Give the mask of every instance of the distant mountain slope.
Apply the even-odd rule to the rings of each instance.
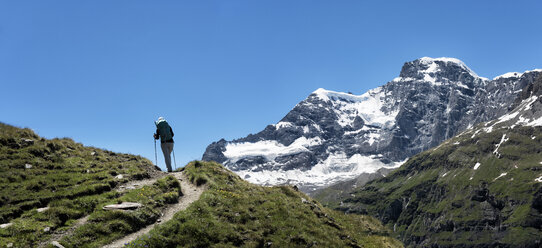
[[[399,76],[386,84],[359,96],[351,94],[319,89],[297,105],[277,124],[267,126],[264,130],[256,134],[232,141],[221,140],[208,146],[202,160],[219,162],[251,182],[267,185],[276,185],[286,183],[297,184],[307,191],[314,187],[319,187],[350,179],[364,173],[373,173],[382,168],[397,168],[406,158],[437,145],[461,131],[478,123],[496,118],[506,113],[523,87],[532,82],[541,70],[518,73],[505,74],[492,80],[480,77],[459,60],[451,58],[429,58],[425,57],[404,64]]]
[[[395,234],[410,247],[542,247],[542,75],[536,81],[525,88],[516,102],[514,110],[497,119],[469,129],[432,149],[414,156],[398,169],[386,177],[373,181],[362,187],[358,187],[347,193],[345,198],[327,204],[347,212],[370,214],[379,218],[389,227],[393,229]]]
[[[385,228],[374,218],[360,215],[348,215],[325,208],[319,203],[290,186],[264,187],[251,184],[243,180],[217,163],[194,161],[185,167],[184,172],[190,176],[193,182],[205,183],[208,187],[199,200],[195,202],[185,211],[176,214],[173,220],[154,229],[149,235],[131,243],[129,247],[288,247],[402,247],[401,243],[389,236],[389,230]]]

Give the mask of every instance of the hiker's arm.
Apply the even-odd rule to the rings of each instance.
[[[154,138],[157,140],[159,137],[158,129],[157,127],[155,134],[154,133]]]

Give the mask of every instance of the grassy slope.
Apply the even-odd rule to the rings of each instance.
[[[415,156],[388,177],[374,181],[353,191],[351,196],[343,200],[342,206],[336,202],[327,204],[344,211],[368,213],[381,219],[391,228],[395,227],[397,236],[407,243],[414,246],[437,244],[442,247],[451,246],[492,246],[538,247],[542,238],[542,184],[534,179],[542,177],[542,127],[516,127],[512,129],[502,128],[489,133],[470,131],[445,142],[440,146]],[[509,138],[495,151],[504,134]],[[481,163],[477,170],[473,170],[477,163]],[[499,177],[503,172],[508,174]]]
[[[195,161],[186,166],[185,171],[194,183],[206,184],[208,188],[199,200],[193,203],[187,210],[177,213],[172,220],[154,229],[149,235],[131,243],[130,247],[287,247],[402,247],[401,243],[389,237],[388,230],[382,226],[380,222],[371,217],[358,215],[348,215],[325,208],[320,204],[302,193],[289,186],[273,187],[266,187],[250,184],[217,163]]]
[[[67,138],[47,140],[39,137],[29,129],[22,129],[0,123],[0,190],[0,224],[13,223],[11,227],[0,229],[0,247],[12,243],[17,247],[34,247],[41,242],[48,239],[52,231],[67,229],[77,219],[100,210],[103,205],[133,198],[129,196],[138,193],[135,191],[121,194],[112,190],[115,186],[128,180],[149,178],[149,171],[153,170],[151,162],[141,157],[125,154],[120,154],[90,147],[86,147]],[[164,194],[177,192],[176,186],[166,183],[167,187],[157,185],[152,188]],[[50,207],[47,211],[39,213],[35,210],[45,207]],[[165,202],[172,195],[161,195]],[[121,180],[114,177],[120,174],[124,175]],[[101,218],[96,213],[91,218]],[[143,222],[148,218],[135,219]],[[152,219],[152,213],[145,217]]]

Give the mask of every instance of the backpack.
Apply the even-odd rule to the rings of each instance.
[[[171,140],[173,135],[172,134],[171,129],[168,123],[164,120],[157,123],[156,124],[158,131],[158,135],[159,133],[162,142],[168,141]]]

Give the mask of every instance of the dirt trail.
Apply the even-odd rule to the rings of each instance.
[[[176,172],[174,173],[170,173],[167,175],[172,175],[180,181],[183,194],[178,203],[170,205],[165,208],[162,213],[162,217],[156,222],[136,232],[119,239],[108,245],[104,246],[104,248],[114,248],[123,247],[125,244],[135,240],[139,237],[146,234],[155,227],[155,226],[168,221],[174,216],[174,214],[187,208],[190,204],[199,199],[205,188],[204,186],[197,187],[188,181],[187,177],[181,172]]]
[[[178,203],[171,205],[164,209],[162,217],[160,219],[160,223],[170,220],[177,211],[184,210],[191,203],[198,199],[204,190],[204,187],[197,187],[189,182],[182,172],[176,172],[172,173],[160,173],[148,179],[127,182],[113,189],[120,192],[140,188],[147,185],[151,185],[158,180],[168,175],[172,175],[180,181],[183,194]],[[49,240],[41,243],[38,247],[44,247],[50,244],[54,241],[60,241],[63,237],[71,235],[79,227],[87,223],[89,216],[84,216],[76,221],[70,228],[61,232],[55,232]],[[104,247],[121,247],[125,244],[134,240],[141,235],[148,233],[158,223],[154,223],[137,232],[127,236],[120,240],[118,240],[111,244]]]
[[[164,177],[169,174],[159,171],[150,171],[149,174],[151,178],[140,180],[129,181],[117,186],[114,190],[120,192],[133,189],[140,188],[147,185],[151,185],[159,179]],[[46,241],[41,242],[38,246],[39,248],[45,247],[55,241],[60,241],[63,237],[71,235],[78,228],[83,225],[87,223],[89,216],[87,215],[76,220],[72,226],[66,230],[60,231],[55,231],[50,238]]]

